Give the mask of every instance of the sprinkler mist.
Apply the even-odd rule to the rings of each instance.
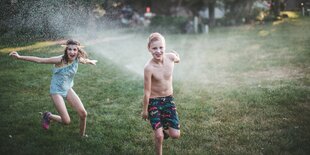
[[[114,23],[110,20],[105,20],[98,24],[95,17],[90,15],[89,10],[85,9],[82,5],[76,3],[63,0],[53,1],[45,0],[41,0],[33,4],[27,3],[19,3],[23,5],[15,17],[9,20],[10,25],[14,25],[14,31],[29,29],[33,32],[41,33],[49,38],[54,35],[59,36],[63,39],[76,39],[83,43],[86,47],[88,52],[93,52],[100,56],[105,57],[121,67],[125,68],[133,72],[142,77],[144,65],[151,57],[147,49],[147,39],[149,33],[134,31],[130,31],[122,29],[110,28]],[[191,35],[186,35],[167,33],[162,33],[166,37],[167,49],[166,53],[173,49],[180,54],[181,60],[180,64],[175,65],[174,76],[175,80],[190,85],[194,82],[206,84],[211,83],[223,83],[223,77],[227,76],[223,70],[225,65],[229,65],[228,56],[224,48],[229,49],[230,45],[224,44],[226,40],[214,40],[208,37]]]

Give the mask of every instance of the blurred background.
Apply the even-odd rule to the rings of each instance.
[[[214,0],[57,0],[53,1],[47,0],[1,0],[0,9],[0,35],[4,37],[20,36],[24,36],[24,40],[36,38],[42,38],[46,39],[53,38],[62,38],[68,34],[80,29],[102,30],[120,28],[134,28],[149,31],[162,30],[173,33],[208,33],[212,28],[216,27],[233,26],[247,24],[260,24],[293,16],[289,11],[293,11],[303,16],[310,16],[310,0]]]
[[[58,154],[62,155],[143,154],[154,154],[154,145],[151,126],[140,118],[143,95],[143,69],[146,62],[152,57],[147,50],[147,39],[150,33],[156,31],[161,33],[166,37],[167,52],[173,49],[180,54],[181,62],[174,68],[174,92],[181,124],[182,137],[178,140],[166,139],[163,148],[164,154],[174,155],[191,154],[202,154],[267,155],[271,154],[282,155],[306,155],[310,154],[310,14],[310,0],[0,0],[0,154]],[[99,60],[96,66],[79,65],[79,71],[75,78],[74,90],[78,93],[88,113],[87,130],[88,138],[82,140],[78,135],[79,120],[74,109],[67,107],[73,122],[68,127],[54,122],[49,131],[43,132],[41,128],[41,117],[38,112],[50,111],[57,113],[49,95],[49,91],[52,66],[15,60],[7,55],[12,51],[17,51],[22,55],[31,55],[41,57],[50,57],[63,54],[64,50],[59,44],[71,38],[79,40],[91,58]]]

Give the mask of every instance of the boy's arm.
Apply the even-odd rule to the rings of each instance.
[[[93,60],[85,58],[79,58],[79,62],[83,64],[88,64],[97,65],[95,64],[99,61],[96,60]]]
[[[146,120],[147,118],[148,120],[148,108],[149,100],[151,92],[151,71],[149,69],[145,68],[144,71],[144,96],[143,101],[142,114],[142,118]]]
[[[171,52],[173,56],[173,60],[175,63],[179,63],[180,62],[180,58],[178,53],[176,51],[172,50],[171,51]]]
[[[8,55],[11,56],[17,59],[27,61],[38,63],[47,64],[56,64],[60,62],[61,62],[62,56],[52,57],[48,58],[44,58],[33,56],[22,56],[20,55],[15,51],[12,52]]]

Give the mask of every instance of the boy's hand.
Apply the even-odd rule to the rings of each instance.
[[[174,54],[178,57],[179,57],[179,55],[176,51],[172,50],[170,52]]]
[[[175,58],[174,56],[173,60],[175,63],[179,63],[180,62],[180,58],[178,53],[175,51],[173,50],[169,51],[175,55]]]
[[[148,118],[148,112],[146,111],[142,111],[141,113],[142,119],[146,121]]]

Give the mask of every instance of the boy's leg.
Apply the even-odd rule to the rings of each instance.
[[[170,102],[166,102],[166,106],[167,105],[163,111],[163,115],[165,116],[163,120],[164,127],[165,131],[164,132],[168,134],[170,138],[176,139],[180,137],[180,128],[178,115],[176,109],[175,103],[172,98],[172,100]]]
[[[162,147],[164,135],[163,134],[163,128],[161,127],[159,128],[154,131],[155,147],[156,155],[162,155]]]
[[[70,119],[69,115],[67,111],[67,109],[65,105],[65,103],[62,96],[58,94],[54,94],[52,95],[51,96],[51,97],[54,103],[54,105],[59,114],[60,115],[57,115],[51,114],[49,118],[49,119],[54,120],[58,122],[61,122],[65,124],[69,124],[71,120]]]
[[[165,130],[171,138],[176,139],[180,137],[180,130],[179,129],[175,129],[170,127],[169,128],[168,130]]]
[[[71,88],[68,92],[67,96],[67,100],[72,107],[73,107],[75,111],[76,110],[80,118],[80,134],[81,136],[85,136],[86,124],[87,113],[80,99],[73,89]]]

